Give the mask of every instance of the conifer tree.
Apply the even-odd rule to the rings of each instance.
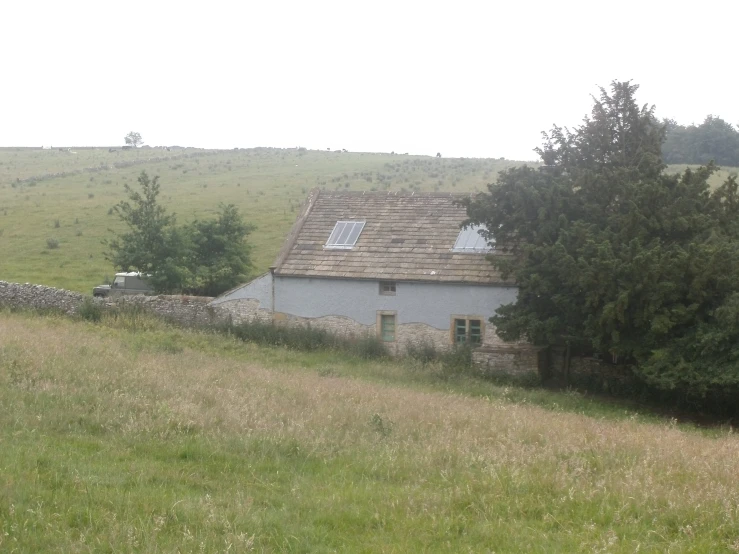
[[[737,183],[734,178],[712,193],[707,180],[716,169],[712,164],[677,175],[668,173],[660,155],[665,129],[654,117],[653,108],[636,104],[637,86],[629,82],[614,82],[595,99],[592,114],[575,130],[556,127],[544,136],[544,144],[536,150],[545,164],[541,168],[517,167],[501,172],[497,182],[467,203],[469,223],[485,225],[497,245],[514,247],[515,256],[493,255],[490,261],[506,275],[513,275],[519,287],[517,302],[501,307],[491,319],[501,337],[508,340],[527,339],[537,345],[566,345],[575,351],[631,364],[636,374],[649,383],[665,389],[681,388],[699,394],[728,387],[739,391],[739,260]]]

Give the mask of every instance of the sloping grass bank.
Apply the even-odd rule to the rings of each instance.
[[[669,423],[655,423],[604,409],[605,418],[508,400],[512,394],[549,394],[542,391],[511,391],[465,378],[442,381],[409,366],[345,356],[335,352],[302,353],[282,348],[261,348],[226,337],[169,328],[155,321],[115,322],[120,327],[0,312],[0,550],[22,552],[245,552],[731,552],[739,548],[739,441],[729,430],[707,433]],[[552,395],[552,405],[567,395]]]

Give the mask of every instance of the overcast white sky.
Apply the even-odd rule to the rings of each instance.
[[[671,117],[684,124],[699,123],[710,113],[739,124],[736,60],[738,3],[734,1],[517,1],[410,1],[182,2],[150,1],[40,2],[5,0],[0,6],[0,146],[117,145],[130,130],[141,132],[146,144],[225,148],[263,146],[324,148],[453,156],[534,159],[541,132],[555,124],[575,126],[590,109],[597,86],[630,79],[639,84],[638,101],[656,105],[658,117]]]

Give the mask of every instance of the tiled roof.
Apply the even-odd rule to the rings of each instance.
[[[377,279],[490,284],[512,284],[503,282],[483,253],[452,253],[461,224],[466,218],[466,209],[455,202],[466,196],[462,194],[438,193],[332,192],[315,190],[311,193],[276,262],[274,269],[276,275],[290,276]],[[323,248],[337,221],[359,220],[367,222],[354,247],[348,250],[327,249]],[[494,255],[505,255],[497,251]]]

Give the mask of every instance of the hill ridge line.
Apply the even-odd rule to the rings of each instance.
[[[190,153],[180,155],[162,156],[119,162],[108,165],[104,164],[69,171],[49,173],[23,178],[18,177],[13,181],[9,183],[20,183],[37,182],[56,178],[60,178],[88,173],[94,173],[116,169],[121,169],[134,166],[173,160],[195,158],[218,154],[220,151],[210,151],[206,152]]]

